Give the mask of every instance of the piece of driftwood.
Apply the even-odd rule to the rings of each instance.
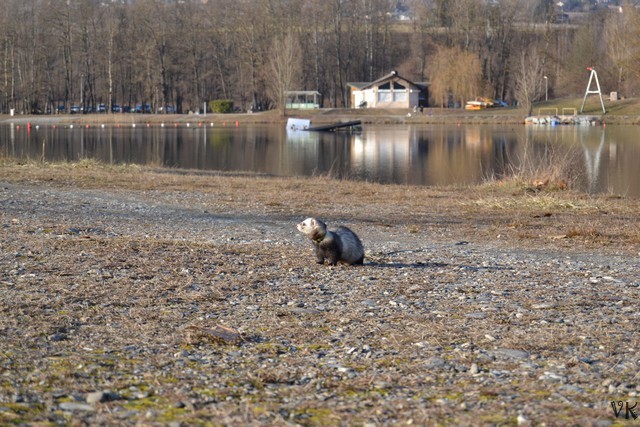
[[[243,340],[241,333],[228,327],[217,324],[210,328],[197,326],[193,325],[187,326],[184,330],[185,341],[190,345],[203,344],[235,345],[239,345]]]

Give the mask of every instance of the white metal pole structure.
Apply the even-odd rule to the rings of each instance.
[[[545,83],[545,101],[548,101],[548,78],[545,74],[545,76],[543,76]]]
[[[590,77],[584,97],[580,112],[581,113],[583,112],[586,101],[586,99],[589,94],[598,94],[600,101],[603,113],[606,113],[606,111],[603,100],[600,87],[599,82],[596,71],[593,67],[589,67],[586,69],[591,71]],[[591,85],[594,78],[596,83],[597,90],[591,90]]]

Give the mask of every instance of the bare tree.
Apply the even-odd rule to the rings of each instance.
[[[617,11],[609,14],[606,19],[604,30],[604,35],[606,40],[607,54],[616,70],[616,89],[619,93],[622,89],[623,83],[628,74],[630,78],[635,73],[638,77],[640,75],[637,71],[637,66],[640,61],[640,45],[637,41],[640,36],[640,30],[637,25],[640,24],[640,12],[631,4],[627,1],[624,1]]]
[[[295,88],[299,81],[301,72],[300,66],[301,60],[301,50],[297,38],[292,32],[288,32],[283,36],[279,36],[274,38],[269,54],[269,64],[271,73],[269,81],[269,86],[271,94],[283,117],[286,112],[286,92]]]
[[[516,99],[522,108],[527,110],[528,115],[532,114],[533,105],[535,101],[539,100],[543,92],[543,74],[542,59],[536,47],[531,47],[522,51],[515,66],[516,71],[515,88],[514,92]]]

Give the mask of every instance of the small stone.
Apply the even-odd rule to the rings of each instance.
[[[59,333],[55,333],[49,337],[50,340],[54,342],[58,342],[63,341],[67,339],[67,337],[65,334]]]
[[[87,403],[92,404],[102,402],[104,402],[106,399],[105,393],[101,391],[97,391],[99,392],[95,392],[87,394],[86,399],[85,399]]]
[[[442,369],[446,367],[447,365],[445,360],[441,358],[435,357],[433,357],[428,360],[426,365],[427,369]]]
[[[469,372],[471,375],[475,375],[479,373],[479,368],[477,364],[475,363],[474,363],[470,366],[469,371]]]
[[[362,303],[360,304],[364,305],[369,308],[377,308],[377,305],[375,301],[370,299],[366,299],[360,302]]]
[[[528,352],[522,350],[512,349],[497,349],[499,350],[495,350],[494,354],[497,356],[501,356],[509,358],[518,359],[528,359],[530,356]]]
[[[87,394],[86,399],[85,397],[86,402],[91,404],[98,403],[113,401],[121,399],[121,396],[117,393],[108,390],[106,391],[99,391]]]
[[[564,377],[558,374],[551,372],[544,372],[544,374],[539,377],[539,380],[548,381],[558,382],[562,382],[564,379]]]
[[[475,312],[473,313],[469,313],[465,315],[465,317],[473,319],[483,319],[487,318],[487,314],[482,312]]]
[[[145,392],[141,391],[133,394],[133,398],[140,400],[141,399],[145,399],[149,397],[150,397],[151,394],[149,392]]]
[[[550,309],[555,308],[555,305],[551,304],[543,303],[539,304],[536,304],[532,305],[532,309],[539,310]]]
[[[82,403],[68,402],[63,402],[59,404],[59,408],[63,411],[70,412],[91,412],[96,410],[90,405]]]

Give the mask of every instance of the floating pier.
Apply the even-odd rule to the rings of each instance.
[[[339,129],[348,128],[361,127],[361,120],[356,120],[354,121],[343,122],[320,126],[315,126],[307,128],[306,130],[311,131],[334,131]]]
[[[320,132],[327,131],[334,131],[347,128],[352,129],[361,126],[361,121],[359,120],[335,123],[333,124],[318,126],[312,126],[310,120],[304,119],[299,119],[289,118],[287,124],[287,130],[294,131],[316,131]]]

